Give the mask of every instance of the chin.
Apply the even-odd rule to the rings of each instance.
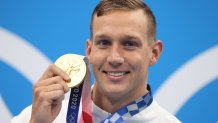
[[[127,90],[122,87],[120,87],[116,85],[111,85],[113,86],[106,86],[105,91],[106,89],[105,93],[107,93],[107,95],[114,97],[118,97],[122,95],[123,95],[123,93],[127,92],[124,90]]]

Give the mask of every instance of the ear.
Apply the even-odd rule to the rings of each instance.
[[[90,62],[90,57],[92,45],[92,41],[89,39],[87,39],[86,42],[86,56],[89,60]]]
[[[156,41],[151,44],[150,43],[151,51],[151,57],[149,65],[151,66],[157,63],[158,59],[159,59],[162,52],[163,45],[161,41],[159,40]]]

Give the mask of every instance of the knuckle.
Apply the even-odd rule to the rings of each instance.
[[[48,69],[53,69],[54,65],[55,64],[50,64],[48,67]]]
[[[50,64],[48,67],[47,72],[50,73],[53,71],[54,71],[55,64],[54,66],[54,64]]]
[[[33,90],[37,89],[38,87],[38,83],[40,82],[36,82],[33,86],[33,88],[32,86]]]
[[[34,90],[34,94],[37,98],[39,96],[41,92],[39,88],[35,88]]]
[[[64,95],[64,91],[63,90],[59,90],[60,95],[63,96]]]
[[[57,83],[56,88],[58,91],[63,91],[64,89],[63,85],[59,84],[58,85]]]
[[[58,82],[62,81],[62,77],[60,76],[56,76],[56,78],[57,82]]]
[[[64,82],[63,78],[60,76],[56,76],[56,83],[59,84],[63,84]]]
[[[40,100],[44,100],[46,98],[46,94],[42,92],[43,93],[39,93],[38,98]]]
[[[60,84],[58,84],[58,88],[61,89],[64,87]]]

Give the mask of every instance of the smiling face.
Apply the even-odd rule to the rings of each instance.
[[[99,17],[95,15],[93,19],[92,28],[92,41],[87,41],[87,55],[90,61],[95,78],[93,92],[98,94],[100,96],[104,96],[115,99],[129,98],[130,97],[134,99],[139,97],[146,93],[147,76],[148,72],[148,68],[151,63],[153,57],[153,53],[152,48],[149,44],[147,33],[147,20],[145,15],[142,10],[138,9],[133,11],[124,11],[116,10]]]

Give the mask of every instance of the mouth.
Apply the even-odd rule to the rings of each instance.
[[[130,71],[103,71],[104,75],[105,73],[107,77],[112,81],[119,81],[125,77],[126,75],[130,73]]]

